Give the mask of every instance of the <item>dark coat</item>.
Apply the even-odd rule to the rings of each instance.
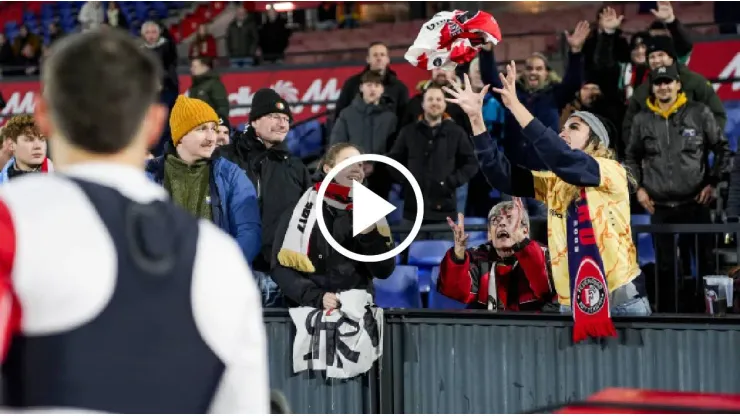
[[[730,155],[729,144],[709,108],[704,104],[694,101],[688,101],[675,112],[667,118],[649,109],[644,110],[638,114],[633,121],[625,163],[641,187],[644,187],[656,204],[675,205],[692,201],[706,185],[716,186],[727,169]],[[712,168],[707,164],[710,151],[716,154]]]
[[[257,49],[259,38],[257,26],[252,18],[248,17],[240,24],[235,18],[229,25],[227,30],[226,39],[227,52],[230,58],[237,58],[254,57]]]
[[[192,84],[190,88],[190,97],[199,99],[205,102],[211,106],[220,118],[224,119],[228,119],[230,106],[229,105],[228,93],[218,74],[212,70],[204,74],[192,77]]]
[[[294,206],[283,214],[275,235],[272,269],[270,275],[288,300],[290,306],[309,306],[322,309],[323,294],[340,292],[355,289],[364,289],[373,294],[373,278],[385,279],[391,275],[395,268],[395,258],[383,261],[366,263],[354,261],[335,251],[326,241],[317,225],[311,230],[309,257],[316,270],[312,274],[303,273],[280,265],[277,258],[290,222]],[[326,227],[338,243],[353,252],[364,254],[380,254],[388,252],[390,239],[381,235],[377,229],[367,234],[352,237],[352,211],[340,211],[326,204],[322,204]]]
[[[388,156],[406,166],[418,182],[424,197],[425,212],[424,221],[440,222],[457,213],[456,189],[468,182],[478,171],[478,165],[471,142],[465,131],[452,120],[446,119],[437,127],[436,136],[425,120],[403,127]],[[416,215],[416,198],[410,186],[404,186],[404,219],[414,219]],[[396,170],[392,169],[392,173],[400,183],[406,182]]]
[[[245,132],[236,133],[232,139],[232,143],[217,148],[213,157],[223,157],[238,165],[247,175],[256,189],[261,213],[263,239],[261,253],[255,259],[253,266],[255,270],[266,272],[269,270],[272,251],[272,245],[278,223],[284,212],[292,210],[304,192],[312,183],[308,170],[301,160],[291,155],[284,143],[268,148],[257,138],[252,128],[248,128]]]
[[[693,71],[681,64],[677,64],[682,90],[686,95],[688,100],[702,103],[709,107],[719,127],[724,130],[727,119],[726,111],[720,99],[712,86],[705,77]],[[651,85],[648,80],[635,89],[629,101],[623,124],[623,137],[630,137],[630,132],[633,121],[637,114],[648,108],[646,103],[651,94]]]
[[[330,144],[345,142],[359,146],[365,153],[384,154],[389,150],[389,139],[395,134],[397,126],[397,119],[391,104],[384,100],[378,105],[366,104],[359,94],[350,106],[343,111],[334,125],[331,133]]]
[[[388,68],[385,73],[383,81],[384,89],[384,95],[392,101],[393,105],[393,110],[399,120],[402,119],[407,104],[409,100],[409,93],[408,89],[404,83],[398,79],[395,72]],[[368,65],[359,73],[348,78],[343,85],[338,99],[336,104],[335,113],[337,118],[345,108],[349,107],[352,101],[360,91],[361,79],[362,75],[371,68]]]

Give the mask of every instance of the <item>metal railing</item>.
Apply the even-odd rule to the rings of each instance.
[[[648,296],[656,311],[668,313],[703,313],[703,276],[712,275],[724,275],[733,266],[740,265],[740,223],[714,223],[712,224],[652,224],[631,226],[633,241],[637,249],[637,256],[646,280]],[[448,232],[451,241],[452,235],[448,224],[423,225],[415,240],[433,239]],[[540,219],[530,219],[530,236],[547,247],[547,221]],[[487,224],[471,224],[465,226],[466,232],[488,232]],[[403,226],[391,226],[393,233],[398,236],[406,235],[411,231],[411,227]]]
[[[619,336],[598,341],[592,340],[575,345],[572,341],[572,316],[496,313],[481,311],[386,310],[384,316],[383,355],[368,373],[348,380],[327,379],[324,372],[293,372],[291,354],[295,330],[286,309],[265,310],[271,387],[283,391],[296,413],[395,414],[472,414],[517,413],[556,409],[573,402],[578,403],[602,389],[616,386],[649,389],[733,393],[740,391],[740,378],[736,376],[740,361],[736,348],[740,333],[740,319],[697,316],[658,315],[647,318],[613,318]]]

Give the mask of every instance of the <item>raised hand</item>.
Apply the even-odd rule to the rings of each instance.
[[[581,51],[584,43],[590,32],[590,26],[589,22],[584,20],[579,22],[576,26],[575,30],[572,34],[566,31],[565,30],[565,35],[568,43],[570,47],[571,52],[576,53]]]
[[[447,98],[446,101],[453,103],[458,104],[466,114],[470,117],[481,115],[483,106],[483,100],[489,88],[488,84],[482,88],[481,92],[477,93],[472,88],[468,75],[464,74],[464,90],[456,81],[451,84],[453,88],[443,87],[441,88],[453,98]]]
[[[651,8],[651,12],[656,18],[664,23],[672,23],[675,19],[674,12],[672,6],[669,1],[657,1],[658,10],[652,9]]]
[[[502,84],[502,88],[492,88],[492,91],[500,94],[502,102],[506,107],[511,109],[512,105],[519,103],[519,100],[516,91],[516,69],[515,62],[512,60],[507,66],[506,71],[506,75],[499,73],[499,76]]]
[[[616,10],[610,7],[606,7],[602,12],[599,19],[599,24],[603,30],[613,32],[620,27],[624,18],[623,14],[618,16]]]
[[[470,235],[465,233],[464,220],[464,216],[462,213],[458,213],[458,220],[457,225],[449,216],[447,219],[448,224],[453,231],[454,247],[455,256],[459,259],[465,259],[465,252],[467,248],[467,242]]]

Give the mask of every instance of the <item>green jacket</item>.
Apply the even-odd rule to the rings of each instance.
[[[689,101],[696,101],[707,105],[713,114],[717,125],[724,131],[727,118],[725,109],[720,99],[707,79],[701,75],[689,69],[684,65],[678,64],[678,68],[682,86],[682,91],[686,93],[686,96]],[[633,119],[642,110],[647,108],[647,100],[651,94],[651,86],[648,80],[634,90],[634,92],[629,101],[623,124],[623,138],[629,138]]]
[[[229,115],[229,105],[228,94],[224,85],[217,74],[213,71],[211,71],[199,76],[193,76],[189,95],[190,97],[199,99],[209,104],[215,111],[220,118],[226,119]]]

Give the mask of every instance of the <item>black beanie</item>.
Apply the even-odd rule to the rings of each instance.
[[[226,126],[231,132],[231,128],[230,121],[228,118],[223,118],[223,117],[219,119],[219,125],[221,125]]]
[[[253,121],[272,113],[281,113],[287,115],[292,120],[292,114],[288,104],[278,93],[271,89],[267,88],[264,88],[257,91],[252,98],[251,108],[248,120]]]
[[[649,32],[645,31],[641,31],[634,34],[632,36],[630,40],[630,46],[629,44],[630,51],[634,50],[638,45],[642,44],[646,44],[650,36]]]
[[[667,36],[652,36],[646,40],[647,53],[648,57],[650,53],[657,51],[662,51],[666,53],[670,56],[675,60],[677,56],[672,38]]]

